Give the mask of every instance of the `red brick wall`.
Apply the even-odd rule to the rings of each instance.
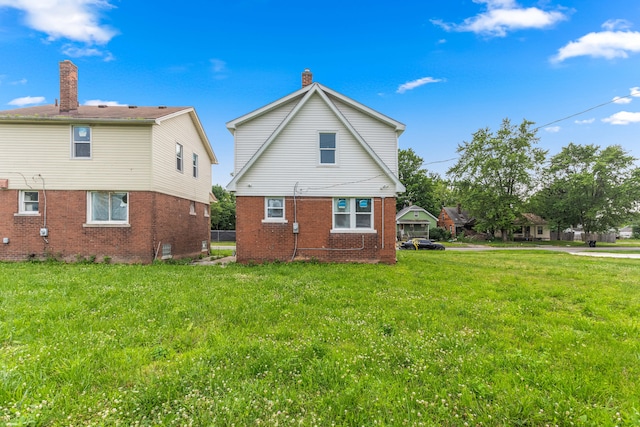
[[[455,236],[456,228],[455,224],[453,221],[446,213],[447,212],[443,209],[440,214],[437,224],[438,227],[452,232]]]
[[[239,196],[236,200],[236,243],[237,261],[241,263],[273,261],[290,261],[295,253],[295,260],[306,260],[315,259],[328,262],[381,262],[393,264],[396,260],[395,245],[395,198],[385,198],[384,227],[384,240],[382,236],[382,198],[374,198],[374,220],[376,233],[331,233],[332,223],[332,198],[320,198],[300,197],[296,198],[298,230],[297,247],[293,232],[294,214],[294,202],[292,197],[285,198],[285,215],[288,223],[263,223],[264,215],[264,197],[255,197]]]
[[[46,191],[46,225],[50,232],[46,240],[39,236],[39,229],[44,226],[45,199],[41,190],[39,197],[39,216],[17,215],[19,191],[13,190],[0,190],[0,260],[24,260],[30,258],[40,259],[50,256],[72,262],[81,257],[87,258],[95,256],[98,262],[108,256],[115,262],[131,262],[148,263],[153,261],[158,242],[171,243],[174,257],[193,257],[200,254],[202,240],[209,240],[209,218],[204,216],[204,204],[196,204],[196,216],[189,215],[189,200],[150,192],[129,192],[129,227],[86,227],[87,196],[85,191]],[[10,238],[9,244],[1,243],[4,237]]]

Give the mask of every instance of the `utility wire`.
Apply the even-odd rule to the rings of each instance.
[[[557,123],[561,122],[588,112],[616,102],[620,100],[620,99],[631,98],[638,95],[631,94],[620,97],[617,97],[609,101],[595,106],[574,114],[558,119],[537,127],[532,130],[536,131],[540,129],[551,125]],[[440,163],[445,163],[459,159],[457,157],[447,159],[423,163],[423,166]]]

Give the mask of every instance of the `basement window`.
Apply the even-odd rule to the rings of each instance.
[[[19,214],[35,215],[39,213],[39,195],[38,191],[20,191]]]
[[[164,243],[166,244],[162,244],[162,259],[171,259],[172,257],[172,245],[169,243]]]

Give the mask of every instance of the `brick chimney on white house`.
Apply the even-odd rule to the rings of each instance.
[[[308,68],[306,68],[302,74],[302,87],[305,87],[312,84],[312,74]]]
[[[60,102],[59,109],[60,113],[67,113],[73,110],[78,110],[78,68],[69,60],[64,60],[59,63],[60,77]]]

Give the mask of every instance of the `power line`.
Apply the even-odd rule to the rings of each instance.
[[[632,94],[621,96],[622,97],[617,97],[607,102],[599,104],[590,108],[550,122],[543,125],[537,127],[532,130],[536,131],[540,129],[551,125],[557,123],[561,122],[588,112],[616,102],[620,100],[620,99],[631,98],[639,95]],[[434,164],[451,162],[458,159],[458,157],[448,159],[423,163],[423,166]]]

